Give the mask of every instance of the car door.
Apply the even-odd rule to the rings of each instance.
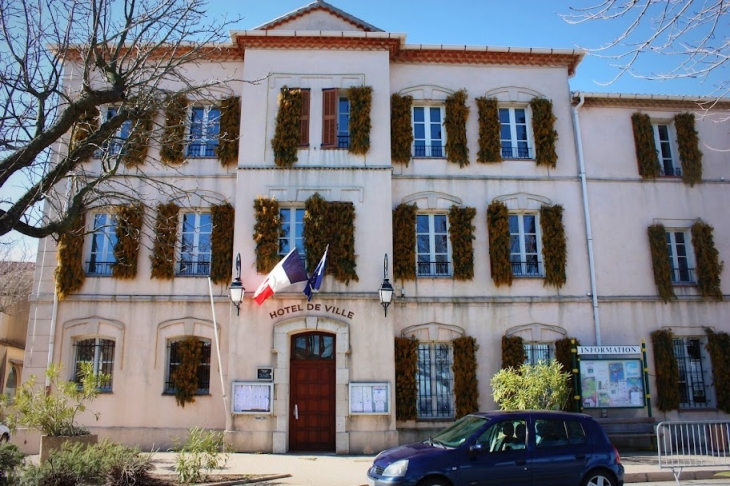
[[[579,420],[562,417],[553,417],[546,416],[535,418],[532,424],[532,434],[535,439],[530,441],[533,449],[530,459],[529,466],[532,473],[532,484],[542,486],[577,486],[591,454],[591,450],[582,426]]]
[[[526,418],[515,417],[505,420],[495,421],[478,437],[468,452],[460,469],[460,484],[468,486],[496,486],[500,485],[521,486],[531,486],[531,477],[528,468],[528,451],[523,440],[522,447],[520,447],[519,440],[515,435],[508,436],[504,431],[517,429],[520,424],[526,425]]]

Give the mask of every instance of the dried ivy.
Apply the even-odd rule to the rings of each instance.
[[[80,289],[84,283],[85,277],[85,273],[83,267],[83,255],[85,227],[85,219],[83,215],[77,215],[72,221],[69,229],[59,235],[57,250],[58,265],[55,271],[56,289],[59,299],[63,299],[71,293]]]
[[[394,281],[400,280],[402,282],[416,280],[416,226],[417,206],[414,204],[401,204],[393,210],[392,220],[393,230],[393,275]]]
[[[454,391],[456,414],[457,419],[479,410],[479,397],[477,368],[478,364],[476,354],[479,348],[474,337],[463,336],[452,341],[453,351],[453,363],[452,368],[454,375]]]
[[[274,154],[275,164],[280,167],[291,167],[298,160],[297,153],[299,147],[301,136],[300,120],[301,116],[303,96],[301,90],[297,89],[290,89],[286,86],[283,86],[278,97],[278,103],[279,107],[276,118],[276,124],[274,136],[271,143]]]
[[[679,370],[677,360],[674,354],[674,336],[671,329],[661,329],[653,331],[650,335],[652,343],[654,359],[655,381],[657,389],[657,406],[660,410],[665,411],[675,410],[679,408],[680,400],[681,399],[679,387]]]
[[[128,138],[124,145],[122,160],[127,168],[133,168],[143,165],[147,157],[152,133],[154,125],[154,110],[146,110],[139,116],[132,120],[132,128]]]
[[[639,170],[639,174],[646,179],[654,179],[660,175],[660,168],[652,125],[650,118],[647,114],[637,112],[632,115],[632,124],[634,136],[635,147]]]
[[[71,148],[72,150],[79,146],[83,142],[94,132],[99,128],[100,114],[98,107],[94,107],[80,115],[77,122],[73,126],[71,138]]]
[[[394,347],[395,372],[396,376],[395,387],[395,408],[397,421],[415,420],[417,417],[417,362],[418,342],[414,339],[396,337]]]
[[[695,128],[695,116],[690,113],[675,114],[674,121],[677,137],[678,150],[682,167],[682,177],[684,182],[691,186],[702,181],[702,160],[703,154],[699,148],[699,139],[698,134]]]
[[[259,196],[254,203],[255,221],[253,238],[256,243],[255,254],[256,252],[256,268],[258,273],[264,274],[269,272],[273,269],[280,259],[279,250],[279,237],[282,227],[279,204],[277,200],[265,198]]]
[[[117,240],[114,250],[115,261],[112,266],[112,274],[114,278],[121,279],[135,279],[137,272],[137,267],[142,226],[144,221],[144,206],[138,203],[126,205],[117,206],[113,209],[117,220],[115,231]]]
[[[566,337],[555,342],[555,359],[561,364],[563,371],[569,373],[570,377],[568,383],[570,400],[567,401],[563,408],[564,411],[569,411],[575,407],[576,399],[575,397],[576,391],[574,387],[575,380],[578,370],[574,368],[573,358],[575,354],[574,348],[581,345],[576,338]]]
[[[188,100],[184,94],[180,94],[169,95],[166,101],[165,124],[160,151],[160,156],[163,162],[170,164],[181,164],[184,160],[184,150],[186,123]]]
[[[407,167],[412,157],[413,132],[412,123],[412,115],[411,113],[413,98],[407,95],[405,97],[395,93],[391,97],[391,158],[393,163],[404,163]]]
[[[465,105],[468,95],[466,90],[462,89],[453,93],[446,98],[445,105],[445,110],[444,125],[446,132],[446,143],[445,147],[448,162],[457,163],[462,167],[469,165],[469,152],[467,142],[466,125],[469,113],[469,108]]]
[[[353,204],[348,202],[328,202],[316,193],[305,202],[305,209],[303,239],[307,254],[307,267],[310,272],[314,270],[326,247],[329,243],[327,273],[334,276],[336,280],[348,284],[350,280],[359,281],[356,271],[356,263],[354,229],[355,212]]]
[[[155,225],[155,232],[153,252],[150,257],[151,263],[151,278],[170,280],[174,278],[175,250],[177,238],[179,215],[180,208],[176,203],[171,202],[167,204],[158,203],[157,210],[157,215]]]
[[[719,253],[715,247],[713,234],[714,228],[710,225],[699,220],[691,226],[692,244],[696,259],[696,270],[698,282],[698,288],[699,292],[702,297],[721,301],[723,297],[721,286],[721,280],[720,276],[723,268],[723,264],[719,259]]]
[[[558,134],[554,127],[556,119],[553,113],[553,106],[550,100],[542,98],[533,98],[530,102],[530,106],[532,110],[532,124],[535,146],[535,159],[536,165],[545,165],[552,168],[556,167],[558,157],[556,151],[556,142],[558,138]]]
[[[660,297],[665,303],[676,299],[672,283],[672,270],[666,238],[666,228],[661,224],[655,224],[648,227],[648,235],[652,261],[654,280]]]
[[[542,250],[545,272],[545,277],[543,285],[553,285],[560,289],[566,282],[567,245],[565,231],[563,223],[563,208],[560,204],[551,206],[543,205],[540,210],[540,224],[542,231]]]
[[[502,352],[502,369],[512,368],[518,370],[528,357],[524,347],[524,341],[522,337],[514,335],[516,336],[502,336],[501,344]]]
[[[478,108],[479,134],[479,149],[477,161],[482,163],[497,162],[502,162],[501,145],[501,124],[499,119],[498,104],[498,100],[495,98],[477,97],[476,101]]]
[[[708,340],[706,348],[710,356],[712,368],[713,379],[718,409],[730,414],[730,354],[727,353],[730,348],[730,335],[725,332],[721,332],[715,333],[711,328],[705,328],[705,332],[707,336]]]
[[[230,282],[232,273],[233,248],[233,244],[235,221],[235,212],[233,206],[228,203],[211,206],[211,217],[212,221],[210,278],[215,283],[225,283]]]
[[[448,214],[449,222],[449,233],[452,250],[452,254],[453,276],[455,280],[472,280],[474,276],[474,267],[473,244],[475,227],[472,225],[472,221],[476,214],[476,209],[468,207],[460,207],[452,205]]]
[[[348,97],[350,104],[349,133],[349,153],[360,155],[364,155],[369,151],[370,145],[371,117],[372,95],[373,88],[369,86],[363,86],[361,87],[351,87],[348,91]]]
[[[239,152],[239,144],[241,117],[241,98],[236,96],[232,96],[223,99],[221,102],[220,125],[218,145],[215,149],[218,159],[223,167],[233,163],[237,163]]]
[[[177,404],[184,408],[186,403],[192,403],[195,401],[194,396],[198,389],[198,368],[201,360],[203,343],[196,336],[189,336],[184,339],[175,343],[177,348],[177,352],[179,359],[179,363],[172,373],[170,378],[175,391],[175,396]]]
[[[489,205],[487,213],[487,218],[489,238],[489,250],[492,279],[497,287],[504,284],[511,286],[513,277],[510,259],[511,245],[511,241],[509,225],[509,213],[505,203],[496,201]]]

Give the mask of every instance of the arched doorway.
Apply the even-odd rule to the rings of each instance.
[[[289,451],[335,451],[336,360],[335,334],[320,332],[305,332],[291,336],[289,439]]]

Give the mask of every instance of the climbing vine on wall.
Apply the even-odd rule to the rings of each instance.
[[[83,113],[73,127],[71,138],[71,148],[73,149],[86,139],[93,132],[99,128],[99,123],[100,113],[98,107],[95,107]]]
[[[417,418],[417,384],[416,380],[417,370],[417,359],[418,343],[415,339],[395,337],[395,373],[396,377],[395,396],[396,421],[400,421],[413,420]]]
[[[457,419],[479,410],[479,396],[477,370],[477,362],[476,353],[479,347],[474,337],[463,336],[452,341],[453,353],[454,391],[456,414]]]
[[[501,126],[498,109],[498,100],[495,98],[477,97],[476,101],[478,108],[479,130],[479,149],[477,161],[482,163],[502,161],[500,136]]]
[[[301,131],[300,122],[303,96],[301,90],[295,89],[290,89],[286,86],[281,88],[278,100],[279,108],[277,114],[275,132],[271,142],[274,154],[275,164],[280,167],[290,167],[298,160],[297,153],[301,138]]]
[[[676,299],[672,283],[672,271],[666,238],[666,228],[661,224],[655,224],[648,227],[648,235],[651,254],[654,278],[660,298],[666,303]]]
[[[371,117],[372,93],[373,89],[369,86],[363,86],[361,87],[352,87],[348,89],[348,98],[350,102],[350,108],[349,129],[350,137],[349,152],[353,154],[364,155],[369,151],[370,145]]]
[[[85,219],[83,215],[78,215],[73,220],[68,230],[60,234],[57,247],[57,253],[58,265],[55,271],[56,289],[59,299],[63,299],[71,293],[80,289],[84,283],[85,275],[83,267],[83,248],[85,223]]]
[[[233,206],[227,202],[222,205],[211,205],[211,217],[212,221],[210,278],[215,283],[226,283],[231,281],[232,272],[233,246],[235,219],[235,214]]]
[[[691,226],[692,244],[696,259],[696,269],[699,293],[704,298],[708,298],[721,301],[723,296],[721,286],[721,280],[720,276],[723,268],[723,264],[719,259],[719,253],[715,247],[713,233],[714,230],[712,226],[699,220]]]
[[[411,110],[413,98],[407,95],[405,97],[395,93],[391,97],[391,158],[393,163],[404,163],[407,167],[411,159],[411,152],[413,141],[412,120]]]
[[[558,157],[556,151],[556,142],[558,138],[558,134],[554,127],[556,119],[553,113],[553,106],[550,100],[542,98],[533,98],[530,102],[530,106],[532,110],[532,123],[535,146],[535,159],[536,165],[545,165],[552,168],[556,167]]]
[[[544,285],[553,285],[560,289],[566,282],[567,245],[565,231],[562,218],[563,214],[563,207],[560,205],[549,206],[543,205],[540,210],[540,224],[542,231],[542,249],[545,272]]]
[[[399,280],[403,281],[415,280],[416,276],[416,218],[417,208],[415,204],[401,204],[393,210],[392,222],[393,228],[393,275],[394,281]]]
[[[141,114],[138,118],[132,120],[132,128],[128,138],[124,145],[122,157],[123,163],[129,168],[137,167],[143,165],[147,157],[153,126],[154,110],[147,110]]]
[[[527,359],[527,355],[524,346],[524,341],[522,337],[518,336],[502,336],[502,369],[513,368],[518,370]]]
[[[150,257],[151,263],[151,278],[170,280],[174,278],[175,250],[175,246],[177,242],[178,220],[180,207],[176,204],[171,202],[166,204],[158,203],[155,227],[155,235],[154,239],[153,252]]]
[[[689,112],[675,115],[674,119],[677,138],[678,150],[682,168],[682,175],[683,181],[691,186],[702,181],[702,160],[703,154],[699,148],[699,141],[698,134],[695,128],[695,116]]]
[[[489,249],[491,270],[492,278],[496,286],[504,284],[511,286],[513,277],[510,259],[511,246],[511,242],[509,226],[509,214],[506,205],[501,202],[497,201],[492,203],[488,206],[487,217],[489,240]]]
[[[660,167],[656,149],[653,130],[650,118],[647,114],[637,113],[632,114],[632,123],[636,153],[639,169],[639,174],[646,179],[652,179],[658,177],[660,173]]]
[[[218,145],[215,150],[218,158],[220,162],[224,167],[231,163],[235,163],[238,161],[240,128],[241,106],[241,98],[236,96],[232,96],[223,99],[221,102],[220,121],[220,125]]]
[[[472,220],[476,214],[476,209],[468,207],[460,207],[452,205],[449,212],[449,232],[452,250],[452,254],[453,276],[455,280],[473,280],[474,274],[473,241],[475,239],[474,232],[475,228],[472,224]]]
[[[446,143],[445,147],[448,162],[457,163],[462,167],[469,164],[469,159],[467,143],[466,124],[469,113],[469,109],[466,105],[467,96],[467,90],[463,89],[453,93],[446,98],[445,105],[445,109],[444,126],[446,130]]]
[[[255,254],[256,252],[256,264],[257,272],[264,274],[270,272],[281,258],[278,253],[279,249],[279,237],[282,225],[279,209],[279,204],[277,200],[265,198],[258,196],[254,203],[254,209],[256,222],[254,226],[253,238],[256,243]]]
[[[661,329],[654,331],[650,334],[652,343],[654,359],[655,381],[657,389],[657,406],[660,410],[665,411],[674,410],[679,408],[680,401],[679,378],[679,370],[677,361],[673,351],[674,347],[674,336],[671,329]]]
[[[568,383],[570,399],[566,403],[562,410],[569,411],[575,407],[575,402],[574,397],[575,393],[574,384],[574,380],[575,376],[573,364],[573,357],[574,353],[572,352],[573,346],[580,346],[579,341],[575,338],[567,337],[562,339],[555,341],[555,359],[561,364],[563,372],[569,373],[570,377]]]
[[[705,332],[707,336],[708,340],[706,347],[711,359],[712,371],[718,409],[730,414],[730,356],[727,351],[730,350],[730,335],[725,332],[715,332],[709,328],[705,328]]]
[[[176,342],[177,352],[179,363],[171,375],[171,381],[175,391],[175,396],[177,404],[184,408],[186,403],[192,403],[195,401],[194,396],[198,389],[198,369],[202,354],[202,343],[196,336],[188,336],[183,340]]]
[[[123,279],[132,279],[136,277],[141,231],[144,220],[144,208],[142,204],[137,203],[126,205],[117,206],[113,209],[116,216],[117,222],[115,230],[117,241],[114,247],[115,262],[112,266],[112,274],[114,278]]]
[[[178,164],[184,162],[184,148],[188,100],[184,94],[174,94],[167,97],[167,106],[165,114],[165,124],[160,151],[160,155],[163,162],[170,164]]]
[[[350,280],[359,281],[356,271],[356,262],[354,233],[355,225],[355,215],[354,204],[347,202],[329,202],[323,199],[317,192],[305,202],[304,230],[303,235],[304,243],[307,253],[307,267],[309,272],[313,271],[324,252],[325,248],[329,243],[327,270],[326,274],[334,276],[336,280],[348,284]]]

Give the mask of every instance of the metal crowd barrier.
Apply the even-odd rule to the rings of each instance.
[[[657,445],[659,464],[659,468],[671,468],[677,484],[681,484],[679,479],[683,468],[688,467],[710,467],[715,466],[730,467],[730,421],[666,421],[657,424]]]

